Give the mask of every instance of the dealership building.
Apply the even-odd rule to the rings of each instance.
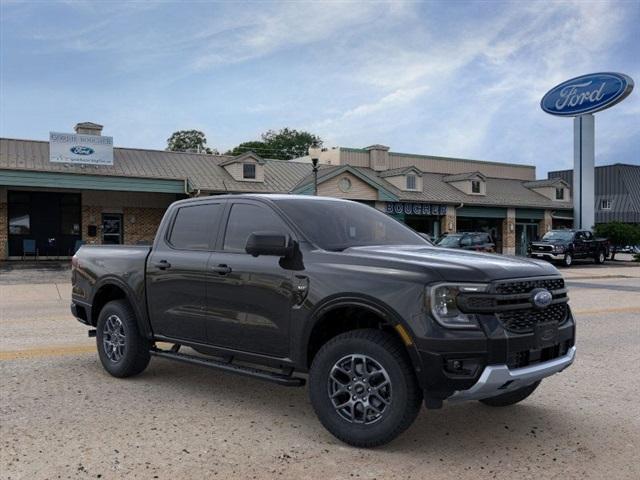
[[[102,136],[102,126],[87,122],[75,125],[75,134],[51,133],[49,141],[0,138],[0,260],[37,256],[41,258],[67,258],[82,244],[141,244],[151,242],[165,210],[172,201],[188,197],[234,193],[281,193],[314,194],[314,177],[310,160],[305,158],[288,161],[265,159],[251,152],[236,157],[132,148],[113,148],[113,138]],[[381,210],[419,231],[435,236],[455,231],[488,231],[494,236],[499,252],[524,255],[527,242],[538,237],[553,227],[570,225],[572,220],[570,181],[560,176],[537,180],[535,166],[439,157],[391,152],[386,145],[373,145],[363,149],[341,148],[324,149],[319,155],[318,194],[363,202]]]

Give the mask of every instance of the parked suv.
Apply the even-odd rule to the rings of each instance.
[[[440,408],[444,401],[480,400],[486,405],[498,407],[516,404],[533,393],[543,379],[568,367],[575,360],[575,327],[563,279],[548,262],[435,247],[411,229],[374,208],[354,202],[320,197],[280,195],[236,195],[188,199],[171,204],[160,225],[153,246],[83,246],[73,258],[71,312],[96,337],[98,354],[103,367],[114,377],[128,377],[143,372],[153,356],[222,370],[288,386],[301,386],[308,380],[311,403],[322,424],[336,437],[355,446],[368,447],[385,444],[410,426],[424,402],[428,408]],[[174,347],[164,350],[157,342],[170,342]],[[567,394],[554,392],[560,403]]]
[[[466,250],[470,250],[486,252],[495,252],[495,244],[489,233],[483,232],[463,232],[461,233],[446,234],[437,240],[436,245],[448,248],[458,248]]]

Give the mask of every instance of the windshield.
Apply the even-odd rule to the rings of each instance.
[[[545,234],[542,239],[545,240],[552,240],[571,241],[573,237],[573,232],[569,231],[550,231]]]
[[[459,244],[459,242],[462,237],[461,235],[448,235],[441,237],[436,243],[436,245],[443,247],[457,247]]]
[[[302,201],[294,199],[278,199],[274,201],[297,226],[308,239],[321,248],[327,250],[338,251],[357,246],[388,245],[431,245],[428,241],[409,228],[372,207],[355,202],[341,201],[322,199],[306,200]]]

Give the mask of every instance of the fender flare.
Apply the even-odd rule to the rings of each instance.
[[[115,286],[124,292],[126,300],[127,300],[133,309],[136,315],[136,320],[141,333],[145,338],[152,339],[153,337],[153,333],[146,309],[141,308],[140,301],[147,303],[144,298],[138,299],[134,291],[130,285],[117,276],[109,274],[101,278],[93,287],[93,294],[91,298],[91,303],[92,309],[91,316],[93,316],[93,306],[95,297],[101,288],[108,286]]]
[[[309,316],[309,320],[306,324],[301,337],[302,344],[301,359],[306,366],[308,354],[308,349],[311,333],[323,315],[335,309],[350,306],[356,306],[365,309],[382,318],[391,326],[401,325],[412,338],[415,338],[412,329],[402,317],[393,309],[386,304],[373,297],[360,294],[340,294],[328,298],[318,304]],[[403,342],[403,345],[408,353],[413,366],[417,373],[422,370],[422,362],[414,341],[410,346]]]

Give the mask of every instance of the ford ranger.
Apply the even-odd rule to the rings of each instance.
[[[72,260],[72,313],[96,338],[99,358],[104,368],[116,378],[141,374],[153,356],[209,367],[289,386],[309,385],[310,401],[321,423],[336,437],[354,446],[370,447],[387,443],[413,424],[423,402],[427,408],[440,408],[444,402],[476,400],[493,407],[510,406],[530,396],[543,379],[568,367],[575,360],[575,326],[563,280],[554,266],[544,261],[436,247],[409,228],[370,206],[350,201],[321,197],[282,195],[233,195],[181,200],[168,207],[152,246],[82,246]]]
[[[566,267],[570,267],[573,263],[574,259],[593,259],[596,264],[603,264],[608,256],[609,245],[607,239],[595,239],[591,231],[585,230],[551,230],[544,235],[540,241],[531,242],[528,248],[528,255],[533,258],[538,258],[560,263]]]

